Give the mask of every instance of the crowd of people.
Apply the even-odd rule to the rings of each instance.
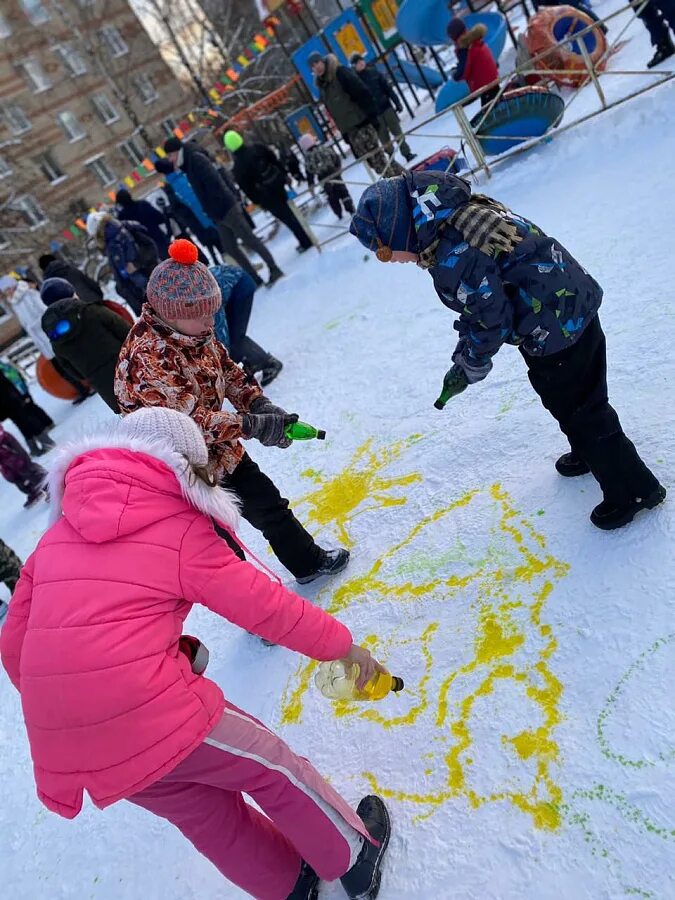
[[[231,881],[253,896],[273,900],[317,900],[319,880],[340,880],[348,898],[374,900],[392,825],[383,799],[369,794],[354,811],[317,771],[253,716],[233,705],[204,673],[208,654],[198,639],[181,633],[192,604],[201,604],[254,635],[317,660],[346,659],[359,665],[359,688],[383,668],[341,622],[249,563],[236,527],[240,515],[262,534],[276,557],[300,585],[340,574],[351,561],[347,549],[321,547],[297,518],[275,483],[247,454],[246,440],[285,450],[298,415],[275,404],[263,393],[283,365],[246,334],[256,290],[284,277],[268,246],[256,233],[243,199],[247,197],[293,232],[299,254],[313,247],[313,238],[287,200],[288,177],[320,184],[336,217],[351,217],[350,232],[383,263],[414,263],[429,273],[441,302],[457,313],[459,338],[436,408],[485,380],[505,343],[519,348],[530,382],[570,444],[554,465],[562,477],[594,476],[604,497],[590,515],[595,527],[614,531],[664,501],[666,493],[624,432],[607,395],[605,339],[598,316],[603,288],[557,240],[451,173],[406,171],[393,157],[397,146],[407,163],[415,157],[402,132],[398,98],[387,81],[357,53],[345,67],[333,55],[312,54],[309,60],[322,101],[352,152],[382,176],[355,204],[342,177],[340,155],[310,134],[301,138],[302,161],[229,129],[223,142],[234,163],[230,171],[197,143],[169,137],[156,167],[165,179],[162,209],[119,190],[116,210],[90,213],[86,230],[109,261],[116,289],[136,314],[132,325],[106,306],[100,286],[71,264],[50,254],[40,257],[43,282],[1,277],[0,290],[40,352],[77,391],[76,403],[97,392],[116,416],[108,426],[55,452],[47,474],[34,459],[53,449],[52,420],[34,401],[18,368],[0,364],[0,418],[14,421],[30,452],[0,426],[0,472],[34,503],[49,492],[50,526],[25,564],[0,541],[0,577],[14,594],[0,636],[2,662],[22,699],[39,798],[48,809],[70,819],[80,813],[85,790],[100,809],[124,799],[171,822]],[[496,80],[481,32],[453,19],[448,31],[458,48],[458,77]],[[248,254],[256,254],[268,269],[265,283]],[[186,235],[197,237],[211,261]]]

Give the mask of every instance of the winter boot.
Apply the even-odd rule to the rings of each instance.
[[[387,809],[382,799],[374,794],[361,799],[356,811],[366,827],[369,834],[378,842],[378,846],[366,840],[355,864],[340,880],[345,891],[350,900],[374,900],[379,893],[381,877],[381,863],[389,842],[391,826]]]
[[[56,444],[53,440],[49,435],[47,428],[37,436],[37,440],[42,447],[42,452],[45,453],[50,451],[55,448]]]
[[[298,254],[303,254],[309,250],[313,245],[310,244],[309,246],[297,245],[295,249]]]
[[[260,378],[260,386],[265,387],[271,383],[279,374],[283,368],[283,364],[277,359],[270,355],[264,367],[262,368]]]
[[[675,46],[671,38],[669,36],[668,40],[657,46],[655,54],[647,64],[647,68],[650,69],[658,65],[675,54]]]
[[[413,152],[406,156],[405,158],[406,162],[410,163],[411,162],[416,158],[417,158],[417,154]]]
[[[31,456],[40,456],[47,452],[47,450],[42,448],[35,437],[27,438],[26,440]]]
[[[303,861],[299,877],[294,889],[286,900],[317,900],[319,894],[318,889],[320,879],[309,865]]]
[[[353,201],[351,200],[344,200],[344,206],[348,214],[352,216],[355,215],[356,211]]]
[[[603,530],[614,530],[622,527],[630,523],[638,512],[644,509],[653,509],[666,499],[666,490],[662,485],[658,485],[656,489],[648,496],[644,498],[640,497],[634,498],[621,505],[616,505],[607,501],[601,502],[591,513],[591,522],[597,527]]]
[[[284,277],[285,273],[277,267],[270,270],[269,274],[269,278],[265,285],[267,288],[271,288],[277,281]]]
[[[559,474],[565,477],[576,477],[590,473],[590,467],[586,464],[584,460],[579,457],[573,452],[569,452],[562,455],[555,463],[555,467]]]
[[[312,574],[296,578],[297,583],[302,584],[307,584],[312,582],[323,575],[333,575],[337,574],[345,569],[350,559],[350,552],[344,549],[328,550],[321,549],[321,561],[317,569]]]

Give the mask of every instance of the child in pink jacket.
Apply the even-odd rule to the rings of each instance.
[[[380,865],[389,837],[389,815],[380,797],[365,797],[355,813],[315,770],[261,723],[226,700],[218,686],[203,675],[207,653],[197,639],[181,635],[183,622],[196,602],[263,638],[321,661],[347,657],[361,665],[361,685],[380,666],[337,620],[240,559],[215,532],[212,519],[230,530],[237,524],[237,511],[228,492],[204,482],[209,453],[198,425],[186,415],[162,408],[144,408],[126,417],[113,432],[62,449],[51,472],[52,524],[23,568],[0,637],[2,661],[21,698],[39,798],[51,810],[69,819],[80,813],[85,789],[99,809],[124,798],[173,823],[226,877],[253,896],[265,900],[305,900],[318,897],[318,881],[340,879],[349,898],[377,896]],[[250,794],[265,815],[244,801],[242,793]]]

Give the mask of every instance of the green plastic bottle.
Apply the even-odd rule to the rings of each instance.
[[[326,431],[317,429],[306,423],[300,422],[296,422],[286,425],[285,434],[288,439],[295,441],[309,440],[314,439],[321,440],[325,440],[326,436]]]

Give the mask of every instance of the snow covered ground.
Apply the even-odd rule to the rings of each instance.
[[[377,705],[333,707],[311,685],[311,665],[283,648],[268,648],[204,610],[194,611],[189,626],[211,649],[210,674],[236,703],[273,725],[353,802],[374,788],[389,800],[394,830],[383,879],[382,900],[434,897],[464,900],[606,900],[628,896],[675,898],[675,729],[674,680],[675,508],[672,500],[619,533],[600,533],[587,520],[600,494],[591,478],[563,481],[552,466],[565,441],[530,389],[522,361],[512,347],[501,350],[490,377],[438,411],[432,409],[454,345],[453,316],[434,296],[428,276],[416,268],[379,264],[349,237],[296,260],[291,239],[282,234],[272,247],[289,276],[270,292],[259,292],[250,334],[285,362],[284,373],[269,389],[270,397],[328,432],[328,440],[281,451],[252,446],[250,452],[291,498],[299,515],[325,544],[351,547],[352,564],[339,579],[307,590],[307,596],[338,615],[406,684],[406,691]],[[608,336],[610,394],[628,433],[671,494],[675,487],[674,389],[675,306],[672,288],[675,89],[671,83],[501,167],[485,189],[560,238],[606,288],[601,316]],[[165,900],[242,897],[169,826],[124,802],[102,814],[90,806],[72,823],[47,813],[36,800],[18,698],[5,677],[0,677],[0,881],[3,896],[27,900]],[[1,484],[0,535],[25,557],[46,525],[44,508],[23,512],[19,493]],[[59,424],[54,436],[60,441],[108,410],[96,398],[76,410],[35,390]],[[241,536],[278,571],[257,534],[244,525]],[[321,888],[324,900],[343,896],[335,885]]]

